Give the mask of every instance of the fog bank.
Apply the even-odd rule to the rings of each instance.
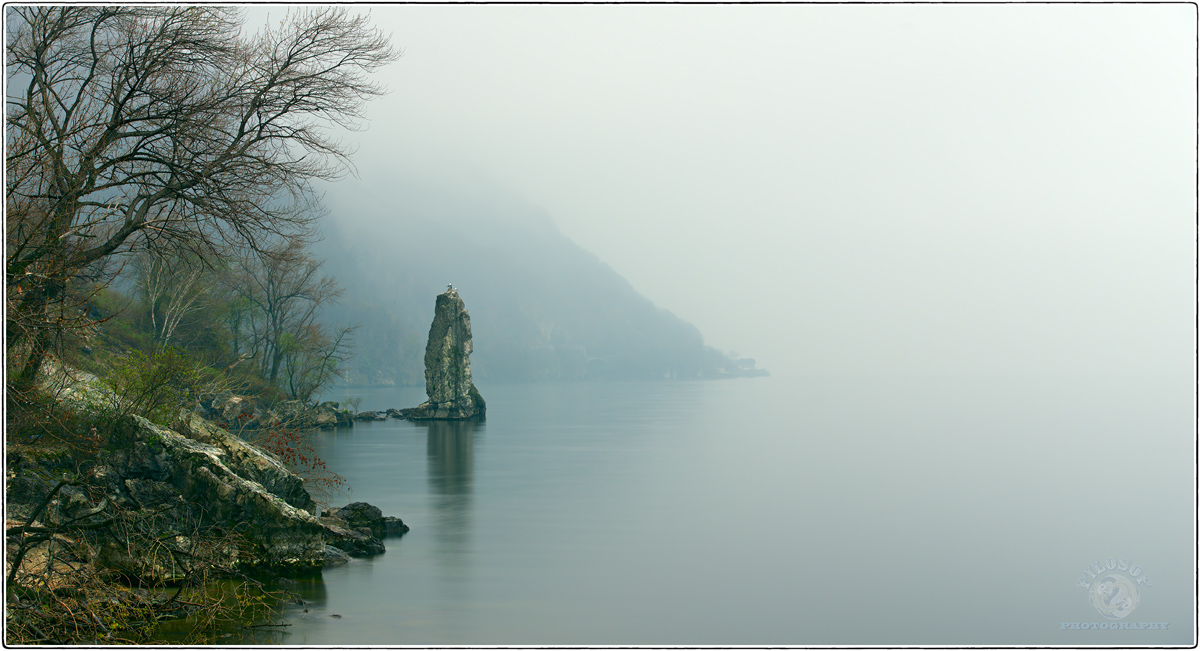
[[[775,374],[1190,373],[1195,328],[1195,6],[1194,5],[1057,5],[385,6],[369,10],[406,54],[380,76],[394,92],[369,106],[370,130],[357,135],[360,178],[328,186],[331,204],[346,206],[367,187],[387,192],[394,166],[468,170],[536,206],[567,236],[614,269],[646,297],[699,328],[708,344],[755,358]]]

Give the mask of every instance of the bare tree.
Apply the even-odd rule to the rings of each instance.
[[[341,296],[342,290],[332,278],[320,275],[321,261],[312,257],[301,241],[285,240],[273,247],[247,253],[237,261],[230,280],[231,290],[252,310],[242,310],[238,316],[243,332],[234,336],[251,348],[238,353],[249,353],[257,360],[261,374],[269,383],[286,389],[293,397],[306,400],[321,386],[338,373],[338,364],[346,358],[352,328],[330,331],[320,323],[321,310]]]
[[[142,294],[148,319],[160,349],[167,346],[176,329],[184,318],[204,308],[206,304],[205,298],[213,283],[213,271],[201,260],[192,255],[169,255],[161,251],[151,249],[139,252],[134,259],[135,281]]]
[[[237,8],[194,6],[17,6],[7,9],[7,183],[6,282],[9,296],[8,348],[23,340],[29,346],[20,381],[31,382],[57,330],[48,310],[88,266],[138,245],[152,248],[183,241],[204,259],[230,246],[256,247],[273,235],[304,236],[316,214],[310,180],[339,178],[346,170],[349,151],[334,135],[338,128],[359,128],[365,101],[384,92],[367,75],[398,56],[386,37],[370,26],[366,18],[339,8],[303,8],[290,13],[282,23],[246,37],[239,31],[243,16]]]
[[[292,399],[308,402],[317,391],[336,377],[342,377],[343,365],[349,358],[349,339],[356,327],[345,327],[329,330],[316,324],[311,324],[290,339],[284,350],[283,377],[287,392]]]

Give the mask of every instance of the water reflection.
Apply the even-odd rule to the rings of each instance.
[[[482,435],[484,424],[470,421],[428,421],[420,424],[427,432],[427,474],[434,512],[433,531],[439,561],[448,569],[462,571],[465,558],[470,546],[470,529],[474,468],[474,445],[477,437]]]
[[[320,574],[294,578],[270,577],[263,581],[220,580],[205,586],[205,593],[209,598],[219,600],[224,610],[215,613],[206,609],[182,619],[160,622],[151,640],[151,644],[207,644],[262,645],[286,644],[290,632],[286,627],[291,625],[287,620],[294,617],[304,618],[309,614],[309,606],[324,604],[327,599],[325,585]]]
[[[322,574],[313,574],[299,577],[279,579],[277,583],[273,588],[285,591],[292,597],[301,600],[295,605],[316,604],[324,604],[328,598]]]

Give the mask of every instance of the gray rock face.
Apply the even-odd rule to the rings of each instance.
[[[213,524],[229,524],[250,534],[249,541],[253,546],[252,558],[240,559],[238,563],[286,571],[309,571],[319,569],[324,563],[324,547],[328,538],[325,528],[311,513],[294,506],[267,490],[257,481],[240,476],[229,465],[247,467],[261,460],[235,459],[219,446],[203,443],[157,426],[138,416],[129,416],[111,440],[109,460],[117,475],[127,480],[152,480],[125,483],[132,497],[152,503],[140,506],[147,507],[169,499],[172,492],[185,496],[186,501],[204,505],[203,520]]]
[[[430,402],[438,404],[458,402],[469,398],[469,390],[472,384],[469,356],[473,349],[470,319],[463,302],[457,291],[451,289],[437,296],[435,304],[435,315],[431,326],[424,359],[425,363],[426,389]]]
[[[381,511],[364,503],[351,504],[346,514],[354,521],[376,519],[380,525],[362,531],[343,519],[313,516],[313,502],[303,487],[302,480],[283,467],[273,456],[196,417],[187,423],[188,437],[160,427],[140,417],[130,415],[113,439],[109,459],[114,477],[122,478],[123,492],[133,507],[158,511],[173,505],[195,520],[243,533],[251,547],[248,558],[231,548],[227,565],[260,568],[278,572],[309,572],[339,561],[340,554],[329,552],[331,546],[353,556],[369,556],[385,552],[384,546],[371,529],[384,530]],[[174,577],[182,568],[150,566],[136,558],[123,556],[116,550],[101,550],[101,564],[132,576]],[[161,522],[164,533],[185,528],[168,517]]]
[[[436,297],[434,318],[430,330],[425,355],[425,372],[428,401],[415,408],[400,411],[403,417],[414,420],[446,419],[455,420],[483,418],[486,407],[485,402],[473,384],[469,358],[472,351],[472,340],[470,318],[457,291],[451,288]]]
[[[286,468],[278,458],[262,449],[251,445],[205,420],[196,414],[190,414],[178,433],[197,441],[218,447],[226,453],[224,462],[234,473],[258,483],[269,492],[279,497],[292,506],[313,513],[317,506],[305,488],[303,480]]]

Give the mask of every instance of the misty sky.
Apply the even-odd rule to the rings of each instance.
[[[774,374],[1188,373],[1194,359],[1196,140],[1195,7],[1189,5],[789,6],[375,6],[370,12],[405,54],[380,75],[392,93],[370,104],[370,130],[357,134],[359,177],[326,188],[330,196],[353,196],[359,183],[379,189],[401,170],[486,179],[544,209],[565,234],[603,259],[651,300],[698,326],[711,346],[755,358]]]

